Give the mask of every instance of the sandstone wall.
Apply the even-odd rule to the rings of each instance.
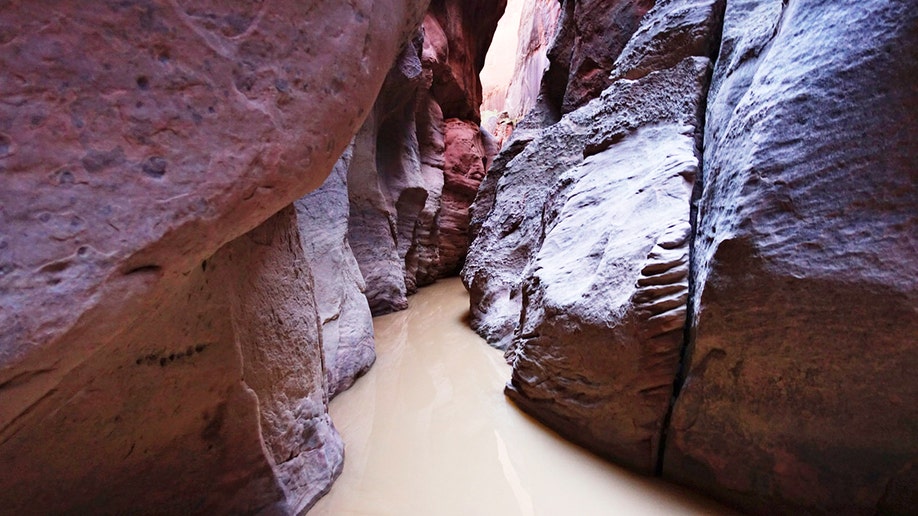
[[[6,3],[0,13],[0,228],[0,462],[0,506],[12,512],[128,512],[140,505],[153,512],[299,512],[327,488],[340,466],[342,446],[326,414],[327,383],[338,378],[324,369],[319,325],[328,312],[316,309],[312,276],[293,209],[281,210],[322,183],[368,113],[393,61],[426,12],[426,1],[396,1],[302,4],[289,2],[224,5],[182,2]]]
[[[321,341],[329,395],[333,396],[350,387],[357,378],[366,372],[375,360],[374,337],[371,312],[364,294],[366,285],[348,240],[349,200],[347,186],[347,170],[354,150],[350,146],[337,164],[322,187],[295,202],[298,227],[307,261],[316,272],[313,277],[313,286],[317,309],[321,324]]]
[[[693,345],[687,360],[685,383],[675,405],[663,473],[745,506],[789,513],[906,513],[914,511],[918,493],[918,407],[907,400],[918,400],[918,283],[915,260],[918,243],[918,147],[913,136],[918,130],[918,90],[913,79],[918,73],[918,14],[908,1],[856,2],[791,1],[787,2],[728,1],[723,39],[707,108],[704,190],[700,202],[694,254]]]
[[[550,64],[542,79],[539,98],[533,115],[528,120],[529,124],[555,123],[562,115],[580,107],[599,95],[612,81],[609,73],[615,60],[641,22],[644,15],[654,4],[654,0],[563,0],[557,32],[547,55]]]
[[[547,51],[558,29],[558,23],[561,12],[560,3],[554,0],[525,0],[521,17],[520,36],[513,76],[508,87],[504,107],[512,120],[517,120],[527,113],[534,105],[537,98],[542,76],[549,65]]]
[[[490,208],[463,272],[473,295],[472,324],[498,345],[509,345],[507,356],[514,367],[507,393],[521,406],[570,438],[620,462],[649,473],[657,468],[659,444],[682,348],[687,292],[690,202],[700,161],[697,150],[710,62],[723,5],[716,2],[694,2],[690,9],[680,2],[658,2],[615,63],[615,82],[598,98],[537,133],[501,170]],[[700,45],[684,45],[681,34],[697,34]]]
[[[916,410],[906,400],[916,399],[918,384],[910,376],[916,356],[918,295],[912,271],[916,232],[915,145],[908,137],[916,130],[915,42],[916,16],[904,1],[846,2],[751,0],[660,2],[622,2],[592,2],[566,1],[538,106],[513,134],[482,183],[471,212],[474,240],[462,275],[471,293],[472,325],[495,345],[506,349],[514,370],[506,391],[520,406],[566,436],[615,461],[689,484],[754,513],[909,513],[916,500]],[[593,53],[599,47],[614,50],[608,57]]]
[[[490,111],[487,115],[483,114],[483,124],[501,146],[509,138],[520,119],[532,109],[538,97],[542,77],[549,65],[547,51],[557,31],[562,4],[555,0],[519,0],[518,25],[511,30],[517,31],[515,55],[512,49],[491,47],[488,58],[495,60],[494,68],[503,66],[510,67],[504,73],[505,77],[492,70],[494,77],[490,81],[490,89],[486,89],[482,109]],[[496,62],[499,55],[504,62]]]
[[[481,88],[477,73],[483,65],[484,54],[506,2],[438,2],[433,2],[412,45],[407,47],[389,75],[373,111],[354,140],[354,155],[348,166],[348,190],[350,198],[349,240],[367,285],[366,295],[374,315],[407,308],[407,296],[438,278],[457,274],[463,263],[468,245],[469,206],[497,148],[488,134],[479,129]]]

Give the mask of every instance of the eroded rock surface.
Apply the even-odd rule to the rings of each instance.
[[[916,368],[918,293],[914,270],[917,147],[909,138],[916,126],[916,15],[906,2],[735,1],[657,1],[644,16],[637,1],[604,6],[603,13],[624,13],[620,26],[614,17],[582,17],[599,2],[566,2],[537,109],[519,125],[480,187],[472,212],[473,243],[463,275],[472,297],[472,324],[496,346],[506,346],[514,369],[507,393],[523,408],[568,437],[616,461],[691,485],[756,514],[908,514],[917,500],[916,433],[918,386],[910,372]],[[618,42],[611,62],[589,54],[595,41]],[[720,48],[709,93],[706,59]]]
[[[918,399],[918,277],[914,274],[918,232],[917,148],[913,136],[918,130],[918,91],[912,78],[918,74],[918,16],[912,2],[801,2],[729,1],[723,39],[707,111],[704,184],[695,250],[694,341],[684,386],[676,404],[664,465],[666,475],[762,513],[905,514],[914,511],[918,497],[916,407],[910,400]]]
[[[375,361],[374,339],[371,313],[364,293],[366,284],[348,241],[349,198],[347,188],[347,171],[353,151],[349,148],[338,162],[326,181],[320,188],[296,202],[297,221],[305,254],[314,272],[313,281],[316,304],[322,327],[322,345],[329,396],[334,396],[351,386],[356,378],[364,374]]]
[[[122,329],[113,343],[75,368],[40,401],[54,409],[40,414],[39,423],[29,425],[31,412],[7,425],[0,457],[5,466],[0,473],[3,507],[10,512],[134,512],[140,503],[166,513],[201,512],[298,512],[328,488],[342,466],[343,446],[326,413],[325,384],[311,274],[301,248],[293,211],[288,209],[231,243],[190,272],[133,324]],[[30,376],[20,377],[4,387],[4,401],[28,391]]]
[[[489,72],[488,87],[485,88],[482,109],[483,125],[495,138],[500,147],[509,137],[518,122],[534,106],[539,94],[542,77],[549,64],[547,53],[557,31],[562,4],[554,0],[517,0],[515,7],[518,20],[517,26],[505,28],[514,31],[513,38],[506,38],[516,43],[515,54],[508,48],[494,48],[498,43],[496,34],[494,43],[489,51],[488,63],[482,73],[483,85],[485,80],[485,73]],[[512,1],[508,6],[508,16],[511,7]]]
[[[659,444],[682,348],[688,290],[690,202],[699,163],[696,147],[709,70],[710,45],[683,49],[664,64],[636,79],[619,79],[593,101],[540,132],[507,164],[500,163],[496,188],[484,187],[491,208],[480,228],[463,274],[472,293],[472,320],[477,329],[498,345],[509,344],[508,359],[514,367],[508,393],[519,405],[566,436],[606,456],[648,473],[657,467]],[[661,2],[645,18],[646,25],[629,45],[661,49],[685,24],[713,40],[721,9],[717,2],[695,3],[689,17],[681,2]],[[640,52],[623,54],[616,67],[633,71],[655,60]]]
[[[614,81],[609,75],[615,60],[638,27],[647,11],[654,6],[654,0],[565,0],[562,5],[558,31],[547,55],[550,62],[549,68],[542,78],[540,99],[537,108],[538,116],[531,117],[530,122],[545,120],[554,123],[562,115],[577,109],[596,97]]]
[[[396,66],[391,70],[381,93],[369,117],[354,139],[354,152],[347,169],[350,209],[348,236],[361,271],[367,284],[366,295],[374,315],[407,309],[407,297],[405,260],[413,238],[414,228],[428,195],[421,172],[415,115],[417,94],[424,80],[420,58],[423,40],[419,33],[403,51]]]
[[[476,123],[457,119],[448,119],[445,124],[444,184],[442,193],[440,214],[438,218],[439,270],[439,277],[454,276],[458,274],[464,262],[469,246],[469,207],[474,200],[478,188],[498,149],[496,141]]]
[[[276,213],[322,183],[372,106],[388,69],[427,9],[426,1],[395,1],[301,4],[292,1],[230,6],[184,2],[12,3],[0,9],[0,227],[0,461],[0,507],[13,512],[131,512],[139,505],[152,512],[300,512],[326,488],[340,466],[341,445],[325,412],[326,388],[312,280],[292,210]]]
[[[479,129],[481,89],[477,74],[483,65],[485,50],[506,2],[464,2],[434,1],[423,22],[423,28],[393,68],[369,118],[354,140],[354,155],[348,168],[350,203],[349,239],[367,284],[366,294],[374,315],[407,308],[407,295],[441,277],[455,275],[461,267],[468,247],[469,206],[497,148],[487,134]]]

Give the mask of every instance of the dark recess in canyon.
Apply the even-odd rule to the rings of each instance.
[[[53,1],[0,6],[0,349],[0,508],[11,513],[126,513],[139,506],[158,513],[302,513],[327,491],[342,468],[344,446],[326,410],[329,398],[351,386],[375,361],[371,315],[404,309],[416,288],[459,272],[471,296],[471,323],[514,367],[506,392],[515,403],[562,435],[612,461],[696,488],[746,511],[761,514],[909,514],[918,506],[918,275],[918,83],[918,14],[911,0],[526,0],[520,55],[491,134],[482,128],[480,71],[506,1],[412,0],[247,3],[142,1],[81,4]]]

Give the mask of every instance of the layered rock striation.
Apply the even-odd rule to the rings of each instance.
[[[905,514],[913,511],[918,497],[918,407],[918,384],[913,373],[918,364],[918,282],[915,259],[918,246],[918,147],[913,136],[918,130],[918,91],[912,79],[918,72],[918,15],[909,1],[773,2],[731,1],[727,4],[723,39],[707,108],[704,184],[693,254],[692,339],[683,387],[676,402],[666,448],[664,474],[756,511]]]
[[[567,437],[615,461],[688,484],[754,513],[908,513],[916,500],[916,411],[907,401],[918,397],[918,384],[910,376],[918,343],[916,283],[905,271],[914,269],[917,146],[907,137],[916,130],[915,39],[916,16],[903,1],[832,3],[758,0],[608,2],[597,17],[600,2],[566,2],[537,107],[510,138],[483,182],[471,211],[474,240],[462,276],[471,293],[472,325],[493,344],[506,350],[514,371],[506,392],[517,404]],[[591,53],[598,43],[614,50],[606,59]]]

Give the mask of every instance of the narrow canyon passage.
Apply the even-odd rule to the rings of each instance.
[[[366,376],[331,402],[330,413],[347,446],[344,471],[328,494],[310,511],[309,515],[451,515],[732,514],[728,509],[667,483],[634,474],[602,460],[565,441],[519,411],[501,392],[510,371],[500,352],[488,346],[467,326],[468,296],[457,278],[439,281],[410,298],[408,310],[375,318],[378,360]]]

